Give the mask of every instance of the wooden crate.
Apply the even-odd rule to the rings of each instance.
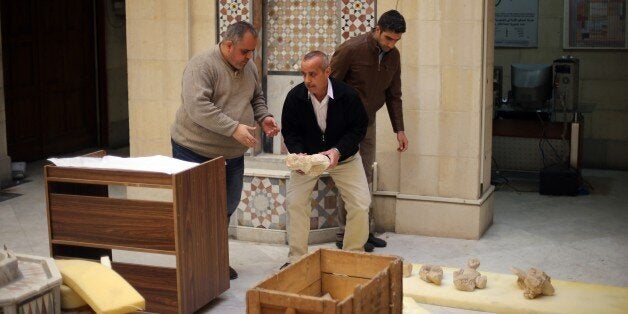
[[[247,314],[266,313],[402,313],[402,259],[395,256],[387,256],[327,249],[319,249],[279,272],[273,275],[247,291]],[[326,293],[330,294],[331,298],[323,297]]]

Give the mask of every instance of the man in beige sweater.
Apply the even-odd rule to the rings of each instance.
[[[244,163],[244,154],[248,148],[255,146],[256,140],[252,133],[255,129],[255,121],[259,124],[266,135],[271,136],[278,134],[279,128],[275,120],[268,110],[255,64],[251,60],[257,45],[258,33],[251,24],[241,21],[229,26],[224,35],[224,39],[216,46],[193,57],[189,62],[183,74],[182,85],[182,103],[176,114],[175,120],[171,127],[172,152],[174,158],[200,163],[222,155],[226,160],[227,209],[229,218],[238,206],[243,185]],[[229,266],[231,279],[237,278],[237,272]]]

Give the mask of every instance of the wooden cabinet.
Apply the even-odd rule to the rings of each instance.
[[[143,295],[147,302],[147,311],[163,313],[191,313],[199,309],[229,288],[228,244],[224,158],[217,158],[173,175],[163,173],[140,171],[99,169],[72,167],[45,166],[44,174],[51,255],[56,258],[74,258],[97,259],[104,255],[112,256],[112,249],[174,255],[176,259],[176,268],[161,267],[113,262],[112,267]],[[108,196],[108,185],[169,189],[172,193],[172,202],[113,198]],[[106,155],[103,150],[85,156],[100,157]]]

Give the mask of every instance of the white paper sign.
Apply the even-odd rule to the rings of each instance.
[[[496,0],[495,17],[495,47],[538,47],[538,0]]]

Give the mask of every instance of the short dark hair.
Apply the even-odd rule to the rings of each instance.
[[[327,68],[330,64],[328,56],[324,52],[316,50],[309,52],[303,57],[303,61],[307,61],[316,57],[321,58],[321,67],[323,70]]]
[[[245,21],[239,21],[235,23],[230,25],[229,25],[223,35],[223,41],[231,41],[235,43],[240,42],[246,33],[246,32],[250,32],[253,37],[256,38],[258,37],[258,33],[255,29],[253,25]]]
[[[406,25],[404,17],[396,10],[389,10],[381,15],[377,23],[377,24],[382,32],[386,31],[390,32],[391,31],[395,33],[405,33],[406,29]]]

